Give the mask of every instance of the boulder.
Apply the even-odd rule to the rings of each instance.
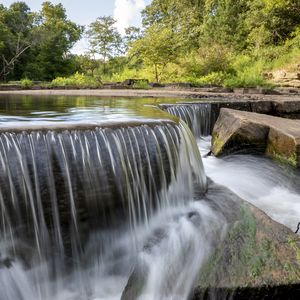
[[[295,167],[300,167],[300,120],[292,120],[260,114],[249,112],[240,111],[228,109],[222,109],[213,131],[212,147],[212,151],[214,155],[218,156],[226,154],[243,153],[264,153],[273,158],[289,164]]]
[[[199,278],[191,299],[195,300],[206,299],[232,299],[236,300],[243,299],[295,299],[300,297],[300,238],[289,229],[271,220],[266,214],[249,204],[244,203],[240,208],[240,214],[236,221],[232,223],[227,236],[200,271]]]
[[[209,180],[208,190],[205,196],[201,198],[195,198],[208,205],[221,215],[227,224],[226,229],[222,238],[216,238],[214,245],[203,265],[199,267],[198,275],[192,287],[189,299],[197,300],[208,299],[256,299],[297,299],[288,296],[300,295],[300,237],[284,226],[272,220],[264,213],[252,205],[244,201],[228,189]],[[134,268],[122,295],[122,300],[137,299],[142,295],[147,278],[148,269],[142,264],[137,263]],[[211,233],[217,230],[213,227]],[[277,295],[286,296],[278,298]],[[156,242],[161,241],[157,237]]]

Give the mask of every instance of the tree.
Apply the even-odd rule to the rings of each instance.
[[[30,12],[29,8],[23,1],[14,3],[7,9],[3,6],[0,7],[0,27],[1,41],[0,45],[1,61],[0,78],[5,80],[11,73],[15,71],[15,67],[24,55],[37,41],[36,36],[34,33],[34,14]]]
[[[90,47],[88,52],[93,56],[100,55],[103,61],[103,70],[104,74],[106,71],[105,67],[107,60],[122,53],[122,37],[118,32],[115,26],[116,20],[109,16],[110,17],[99,17],[96,21],[91,23],[86,33],[89,40]]]
[[[300,0],[254,0],[249,3],[250,8],[246,17],[245,22],[250,31],[248,39],[251,44],[259,47],[269,45],[277,45],[283,42],[287,39],[290,38],[293,33],[300,25]]]
[[[203,22],[200,26],[200,39],[201,45],[212,45],[217,44],[238,50],[244,50],[247,46],[247,35],[249,34],[249,30],[245,26],[244,21],[249,10],[249,0],[206,0],[205,11]]]
[[[142,13],[143,19],[143,27],[148,28],[155,24],[159,24],[171,28],[173,33],[177,35],[177,40],[180,40],[182,50],[189,51],[197,49],[199,45],[200,26],[202,23],[204,15],[205,0],[153,0],[151,4],[146,7]]]
[[[175,61],[177,57],[177,50],[178,44],[175,40],[176,37],[170,28],[162,26],[158,24],[154,24],[147,29],[146,29],[144,37],[135,41],[132,45],[131,49],[131,53],[141,58],[145,64],[154,68],[156,82],[160,82],[160,77],[163,71],[167,64]]]
[[[37,13],[31,12],[29,7],[23,2],[17,2],[12,4],[8,9],[1,5],[0,6],[0,78],[4,80],[7,79],[20,79],[24,77],[41,80],[50,80],[57,76],[68,75],[76,71],[76,66],[74,58],[69,52],[73,45],[80,38],[83,28],[68,20],[66,16],[65,10],[61,4],[55,6],[49,2],[43,2],[41,11]]]
[[[123,40],[124,45],[124,49],[126,53],[130,47],[134,41],[135,42],[137,40],[142,38],[143,37],[143,33],[142,33],[140,28],[132,26],[131,27],[125,28],[125,36]]]
[[[29,77],[41,80],[50,80],[58,76],[64,76],[69,75],[76,71],[73,57],[70,53],[70,50],[80,38],[84,28],[67,19],[66,13],[64,8],[61,4],[55,5],[49,2],[44,2],[38,16],[36,31],[40,37],[40,42],[31,50],[31,56],[24,69],[24,74]]]

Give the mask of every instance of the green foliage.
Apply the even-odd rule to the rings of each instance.
[[[140,80],[136,82],[135,82],[132,87],[135,89],[150,89],[150,87],[147,80]]]
[[[254,0],[252,1],[248,1],[249,8],[246,15],[245,24],[249,29],[249,34],[248,39],[250,43],[256,47],[262,47],[266,45],[278,45],[290,38],[291,34],[299,27],[300,21],[300,2],[297,0]]]
[[[23,2],[15,2],[8,8],[0,5],[0,34],[1,38],[0,47],[0,53],[1,57],[0,64],[0,80],[7,80],[18,79],[28,77],[39,80],[48,80],[60,75],[67,75],[73,73],[76,68],[73,57],[69,55],[69,51],[80,38],[83,28],[68,20],[66,14],[65,10],[61,4],[54,5],[47,1],[42,4],[42,10],[36,13],[31,12],[29,7]]]
[[[255,61],[248,55],[242,55],[240,56],[236,56],[232,62],[231,66],[234,71],[232,75],[224,80],[223,85],[227,87],[250,87],[267,86],[269,85],[265,80],[262,75],[264,70],[264,64],[263,60]]]
[[[77,81],[91,81],[88,85],[94,86],[93,79],[98,83],[97,77],[107,81],[123,81],[129,78],[143,78],[153,82],[190,82],[200,85],[216,85],[232,87],[253,87],[271,85],[264,78],[263,73],[282,68],[295,71],[300,58],[300,2],[295,0],[154,0],[142,12],[143,28],[128,27],[123,38],[116,28],[116,21],[111,17],[100,17],[90,24],[85,32],[89,42],[89,52],[85,55],[78,56],[70,54],[70,50],[83,34],[84,28],[68,20],[64,7],[60,4],[55,5],[48,1],[44,2],[40,11],[34,12],[23,2],[17,2],[8,7],[0,4],[0,80],[6,81],[27,78],[35,80],[50,81],[54,78],[63,78],[62,82]],[[86,75],[84,80],[77,78],[82,73]]]
[[[175,40],[176,39],[171,28],[165,26],[161,26],[158,24],[154,24],[146,30],[144,37],[135,41],[132,46],[131,51],[130,50],[131,55],[138,55],[147,66],[153,67],[155,74],[155,78],[156,82],[160,82],[160,78],[167,64],[175,61],[177,57],[177,49],[178,45]]]
[[[24,89],[28,89],[32,87],[33,85],[33,84],[32,80],[31,80],[27,78],[23,79],[21,79],[20,83],[22,88]]]
[[[228,76],[229,75],[223,72],[212,72],[205,76],[201,77],[197,80],[196,81],[190,80],[191,82],[206,86],[208,85],[215,86],[222,86],[224,82]]]
[[[105,63],[107,59],[115,56],[122,52],[122,39],[116,28],[115,29],[116,20],[109,16],[110,17],[100,17],[94,22],[90,24],[86,33],[89,41],[90,46],[89,51],[92,55],[96,55],[96,54],[100,55]]]
[[[98,88],[102,86],[102,83],[97,78],[90,76],[89,76],[76,72],[75,74],[69,77],[58,77],[54,79],[51,83],[52,88],[53,87],[64,87],[83,88]]]
[[[204,47],[206,46],[200,47],[198,51],[185,56],[181,63],[185,67],[186,71],[185,72],[194,76],[195,77],[205,76],[211,73],[222,72],[230,72],[230,65],[232,54],[231,50],[218,44],[214,44],[209,47]]]

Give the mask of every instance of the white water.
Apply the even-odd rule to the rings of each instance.
[[[278,222],[285,225],[295,231],[300,220],[300,191],[296,189],[300,181],[300,174],[286,166],[281,166],[267,158],[261,156],[243,155],[236,155],[228,156],[223,159],[216,158],[212,156],[205,157],[205,154],[209,152],[211,143],[211,137],[206,138],[202,138],[198,140],[198,145],[203,156],[203,161],[206,173],[212,180],[227,187],[242,198],[246,200],[265,212],[273,219]]]
[[[194,190],[195,176],[202,192],[205,185],[205,178],[199,153],[194,146],[195,139],[182,123],[175,131],[171,127],[167,130],[160,127],[154,132],[149,129],[126,130],[113,135],[113,142],[109,139],[104,139],[109,152],[106,158],[102,157],[100,146],[96,146],[96,156],[89,140],[76,134],[76,141],[84,140],[80,145],[79,153],[73,146],[73,156],[82,162],[85,178],[90,178],[90,184],[84,187],[88,196],[92,197],[97,186],[94,169],[105,162],[112,166],[116,185],[121,177],[126,179],[124,195],[129,198],[131,227],[127,226],[116,229],[109,229],[93,232],[81,253],[73,256],[75,269],[67,274],[62,266],[54,265],[63,261],[63,256],[56,260],[55,256],[62,256],[62,253],[50,253],[50,262],[41,256],[28,267],[18,257],[9,262],[10,266],[6,266],[3,259],[10,257],[5,238],[13,234],[14,225],[5,214],[7,210],[5,201],[1,201],[2,219],[5,234],[0,239],[0,300],[115,300],[120,298],[129,280],[123,300],[172,300],[188,299],[192,286],[201,266],[225,235],[227,227],[226,210],[229,202],[219,195],[218,199],[194,201]],[[215,181],[228,187],[244,199],[262,209],[276,220],[294,229],[300,220],[300,197],[293,182],[299,179],[297,175],[277,166],[266,158],[249,156],[231,156],[224,159],[209,157],[203,159],[207,174]],[[165,181],[166,176],[162,164],[159,172],[161,185],[160,193],[156,187],[157,181],[152,172],[150,154],[153,145],[159,157],[158,163],[164,161],[160,151],[165,151],[170,164],[171,182],[168,187]],[[158,197],[157,212],[147,210],[145,199],[151,200]],[[209,151],[210,140],[206,139],[198,142],[203,155]],[[26,162],[21,152],[22,148],[18,146],[18,155],[11,158],[11,167],[15,162]],[[145,160],[149,169],[146,177],[142,177]],[[35,230],[40,231],[40,220],[35,220]],[[7,177],[11,183],[16,179],[8,172]],[[21,186],[28,187],[28,183],[22,180]],[[57,138],[48,141],[57,145]],[[5,171],[7,166],[3,159],[2,166]],[[174,159],[180,163],[176,167],[173,163]],[[16,199],[15,194],[11,192],[12,201]],[[65,178],[71,188],[71,179]],[[65,165],[64,169],[69,170],[71,166]],[[135,287],[142,287],[139,291],[135,291]],[[115,152],[110,151],[113,143]],[[152,136],[150,144],[145,143]],[[35,199],[34,192],[29,198]],[[37,251],[32,244],[32,252]],[[35,154],[34,146],[30,153]],[[51,178],[48,183],[55,183]],[[151,189],[147,189],[149,182]],[[33,167],[34,174],[37,168]],[[63,161],[67,161],[63,155]],[[77,240],[71,242],[77,244]]]
[[[206,180],[200,155],[194,138],[186,125],[180,123],[177,127],[163,126],[106,130],[79,132],[64,132],[63,134],[23,133],[19,135],[3,135],[1,180],[12,184],[7,186],[2,185],[0,190],[2,231],[0,237],[0,300],[111,300],[120,298],[133,271],[143,273],[142,289],[139,293],[126,299],[187,299],[199,269],[215,247],[216,241],[220,241],[226,232],[226,218],[222,211],[213,210],[209,201],[194,202],[194,195],[205,192]],[[125,223],[123,227],[104,228],[90,232],[89,241],[81,244],[80,225],[77,215],[80,202],[84,200],[90,204],[106,200],[101,193],[93,193],[94,189],[106,183],[100,175],[105,161],[114,171],[113,183],[123,191],[120,195],[128,195],[129,205],[130,226]],[[55,222],[59,207],[55,205],[56,200],[63,196],[71,203],[69,216],[75,220],[71,225],[71,234],[65,237],[58,222],[53,224],[55,236],[50,240],[51,233],[43,220],[44,210],[49,209],[44,187],[41,180],[46,178],[51,192],[50,203],[56,209],[52,211]],[[50,151],[60,154],[65,183],[70,192],[66,196],[56,193],[58,173],[53,173]],[[25,236],[18,234],[18,228],[24,228],[28,219],[35,217],[27,229],[35,235],[31,244]],[[159,156],[158,173],[154,174],[155,169],[150,163],[154,156]],[[170,185],[166,183],[167,176],[164,169],[166,157],[169,163],[170,177]],[[66,240],[70,239],[72,254],[70,257],[64,249]],[[13,203],[23,200],[27,209],[21,209]],[[96,134],[100,134],[107,138],[99,144]],[[73,180],[83,173],[85,181]],[[46,172],[44,176],[38,176],[37,170]],[[35,176],[31,177],[29,172],[31,165]],[[64,263],[70,259],[71,270]],[[87,194],[77,194],[82,188]],[[28,157],[27,144],[31,146]],[[115,152],[108,151],[113,145]],[[157,202],[153,207],[146,204]],[[126,185],[119,181],[127,179]],[[24,191],[24,200],[21,196],[25,189],[30,197]],[[44,155],[37,157],[37,152]],[[14,216],[17,221],[12,222]],[[13,183],[17,192],[14,192]],[[72,159],[67,159],[70,154]]]

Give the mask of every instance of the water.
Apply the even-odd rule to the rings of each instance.
[[[164,106],[166,111],[173,115],[178,117],[184,121],[189,126],[196,137],[203,137],[211,135],[215,120],[211,105],[206,103],[200,104],[195,104],[189,103],[191,104],[180,104],[174,105]]]
[[[232,156],[222,159],[204,156],[209,150],[210,134],[213,123],[210,105],[198,105],[166,107],[170,113],[185,120],[195,135],[202,138],[197,145],[194,136],[185,123],[153,106],[165,103],[176,103],[175,99],[101,99],[90,97],[16,97],[0,98],[0,300],[96,300],[131,299],[150,300],[162,299],[169,300],[188,299],[198,275],[199,270],[226,235],[227,229],[239,206],[233,195],[211,184],[207,190],[206,172],[215,181],[230,188],[243,198],[263,209],[272,217],[293,229],[300,220],[299,193],[297,186],[299,174],[279,166],[265,158],[250,156]],[[199,148],[203,156],[203,166]]]
[[[205,156],[210,150],[211,142],[210,136],[215,121],[215,117],[209,104],[195,104],[191,103],[187,104],[178,104],[174,105],[162,105],[169,113],[178,117],[185,121],[198,139],[198,145],[201,152],[204,156],[203,160],[205,168],[206,174],[216,182],[229,188],[242,198],[253,204],[268,214],[271,218],[295,231],[300,220],[300,190],[299,186],[300,176],[300,172],[286,166],[280,165],[265,157],[249,155],[236,155],[228,156],[223,159],[218,159],[212,156]]]
[[[141,299],[153,299],[160,294],[170,298],[177,294],[179,299],[187,297],[198,269],[210,252],[216,234],[220,236],[226,220],[216,216],[208,204],[194,204],[194,196],[202,197],[206,189],[206,180],[199,152],[192,134],[184,123],[158,121],[149,125],[123,126],[97,127],[93,130],[32,131],[15,133],[3,132],[0,137],[0,193],[1,235],[0,243],[1,263],[0,271],[1,299],[119,299],[127,282],[137,258],[152,261]],[[182,262],[181,271],[185,269],[191,276],[180,278],[174,288],[153,286],[153,279],[161,267],[167,277],[169,270],[180,257],[186,257],[188,263]],[[207,235],[211,221],[221,230]],[[176,255],[170,257],[171,249],[176,249]],[[156,253],[165,252],[165,259]],[[158,231],[164,234],[157,239]],[[156,293],[149,297],[149,290]],[[207,230],[199,231],[200,225]],[[189,270],[194,265],[194,271]]]
[[[300,221],[300,190],[299,186],[300,178],[300,173],[287,166],[278,164],[266,157],[249,155],[231,155],[221,159],[218,159],[213,156],[204,157],[203,160],[206,173],[212,180],[229,188],[242,198],[253,204],[268,214],[274,220],[289,227],[291,230],[296,231],[297,225]],[[207,137],[198,140],[198,144],[202,154],[205,156],[210,150],[211,138]]]
[[[137,119],[141,120],[148,119],[153,119],[172,118],[169,114],[157,108],[161,104],[173,104],[182,101],[182,99],[167,99],[153,98],[107,98],[76,96],[34,96],[0,95],[0,126],[13,123],[42,124],[65,122],[73,123],[86,121],[87,122],[120,120],[124,121],[132,119]]]

